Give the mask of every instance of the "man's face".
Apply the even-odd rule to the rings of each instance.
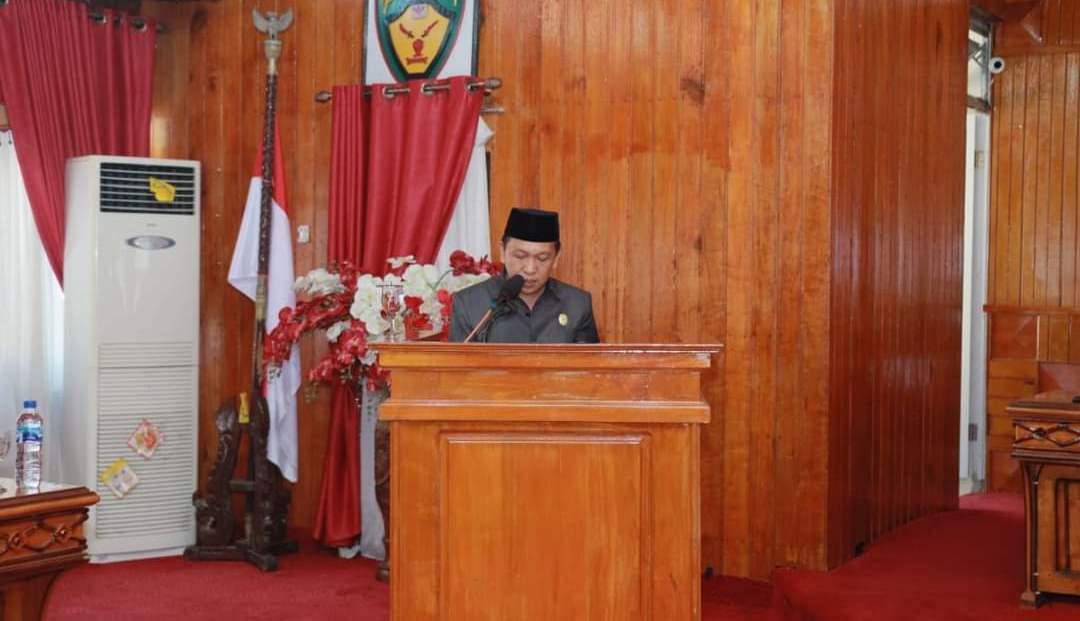
[[[558,262],[559,253],[554,242],[533,242],[525,241],[511,237],[506,240],[502,247],[503,260],[508,278],[520,274],[525,280],[521,295],[535,295],[543,290]]]

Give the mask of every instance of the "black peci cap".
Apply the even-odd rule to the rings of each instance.
[[[509,215],[504,232],[504,236],[532,242],[559,242],[559,225],[557,212],[546,211],[535,209],[513,208]]]

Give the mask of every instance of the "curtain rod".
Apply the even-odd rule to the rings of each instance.
[[[488,94],[502,87],[502,80],[496,76],[484,79],[473,81],[466,84],[467,90],[476,90],[482,88]],[[412,91],[406,86],[382,86],[381,91],[385,98],[392,98],[401,94],[408,94]],[[450,86],[448,82],[435,82],[423,84],[419,90],[425,94],[437,91],[449,90]],[[317,103],[326,103],[332,101],[333,96],[331,92],[322,89],[313,97]],[[491,113],[500,114],[505,111],[502,106],[494,105],[486,105],[481,108],[481,113]],[[365,87],[364,95],[370,97],[373,91],[373,87]]]
[[[138,30],[144,30],[147,24],[147,20],[141,16],[128,15],[127,17],[131,22],[134,27]],[[93,21],[104,24],[105,20],[105,14],[101,12],[96,8],[91,8],[87,16]],[[162,34],[166,32],[165,27],[159,23],[155,23],[155,30],[157,34]],[[120,22],[120,17],[113,17],[113,24],[117,26]]]
[[[92,20],[98,23],[104,23],[105,19],[105,15],[100,11],[99,7],[94,6],[92,0],[70,0],[77,3],[86,5],[88,8],[88,17]],[[147,22],[145,18],[135,15],[131,15],[118,8],[114,12],[126,14],[136,28],[140,30],[144,29]],[[159,35],[167,31],[161,23],[156,23],[155,30]],[[0,7],[5,6],[9,0],[0,0]],[[119,22],[119,20],[114,20],[114,24]]]

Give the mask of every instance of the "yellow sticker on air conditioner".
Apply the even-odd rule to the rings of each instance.
[[[170,203],[175,200],[176,190],[176,186],[152,176],[148,178],[149,182],[149,188],[158,202],[166,202]]]

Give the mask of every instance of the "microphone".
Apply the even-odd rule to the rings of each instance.
[[[524,278],[519,274],[508,279],[503,285],[496,298],[477,324],[469,334],[463,341],[463,343],[469,343],[481,329],[491,322],[493,314],[497,309],[505,305],[518,296],[524,284]]]

